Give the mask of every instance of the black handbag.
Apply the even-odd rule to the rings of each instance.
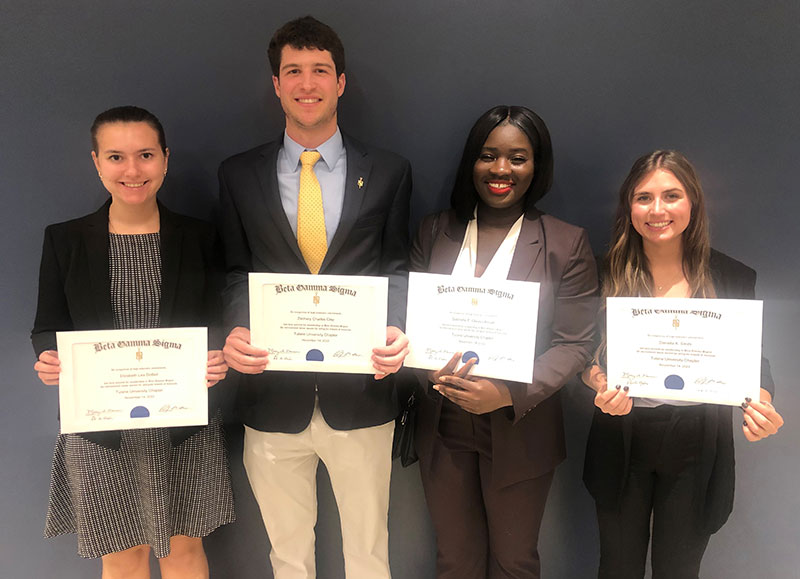
[[[396,418],[394,435],[392,449],[392,459],[399,458],[403,467],[406,467],[416,462],[418,458],[414,444],[414,433],[416,417],[415,402],[415,395],[413,392],[409,397],[399,416]]]
[[[410,380],[410,394],[400,414],[396,419],[392,450],[392,459],[399,459],[404,468],[419,460],[414,443],[414,435],[416,418],[415,397],[416,378],[411,374],[404,374],[402,370],[398,375],[398,392],[402,394],[409,391],[404,388],[406,380]],[[439,231],[440,213],[432,219],[431,236],[431,249]],[[430,262],[430,250],[426,258],[426,263]]]

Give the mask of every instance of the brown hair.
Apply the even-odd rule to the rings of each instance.
[[[163,153],[166,153],[167,147],[165,133],[162,124],[156,116],[147,110],[136,106],[129,105],[125,106],[120,106],[109,109],[97,115],[90,129],[90,133],[92,142],[92,150],[98,154],[98,145],[97,134],[99,130],[103,125],[113,123],[130,123],[143,122],[149,125],[157,134],[160,147]]]
[[[287,45],[299,50],[304,49],[312,49],[325,50],[330,52],[335,66],[337,78],[345,71],[345,57],[343,44],[334,30],[330,27],[309,15],[288,22],[275,32],[268,46],[268,57],[274,77],[280,76],[280,69],[282,50]]]
[[[602,289],[603,297],[630,296],[653,296],[653,281],[648,261],[643,249],[642,238],[633,227],[631,220],[631,209],[634,190],[648,174],[657,169],[669,171],[681,182],[691,203],[691,215],[689,223],[683,234],[683,271],[688,283],[692,297],[715,297],[709,266],[710,252],[709,227],[702,187],[693,166],[682,153],[672,150],[657,150],[636,160],[621,187],[610,247],[606,257],[606,269]]]

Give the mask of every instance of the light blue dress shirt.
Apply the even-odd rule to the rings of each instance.
[[[277,174],[281,203],[293,232],[297,237],[297,202],[301,170],[300,155],[306,150],[317,150],[321,156],[313,168],[321,187],[327,242],[329,247],[338,226],[342,213],[346,175],[346,153],[341,133],[337,126],[336,133],[315,149],[307,149],[293,140],[285,132],[283,143],[277,157]]]

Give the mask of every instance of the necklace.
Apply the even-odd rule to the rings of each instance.
[[[682,271],[681,271],[667,279],[666,281],[662,281],[661,284],[656,284],[657,291],[662,291],[666,288],[672,287],[684,279],[684,275]]]

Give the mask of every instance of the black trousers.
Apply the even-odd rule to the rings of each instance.
[[[652,530],[652,549],[651,558],[653,579],[694,579],[698,577],[701,560],[711,535],[698,530],[695,513],[697,484],[696,476],[703,435],[703,406],[662,406],[654,408],[634,408],[632,441],[629,474],[618,509],[597,508],[601,547],[599,579],[640,579],[644,577],[647,553]]]
[[[538,535],[553,472],[498,489],[491,482],[492,461],[490,416],[486,415],[472,415],[445,400],[440,420],[439,435],[433,445],[432,467],[430,473],[423,472],[422,480],[427,502],[437,536],[437,578],[442,579],[539,579]]]

